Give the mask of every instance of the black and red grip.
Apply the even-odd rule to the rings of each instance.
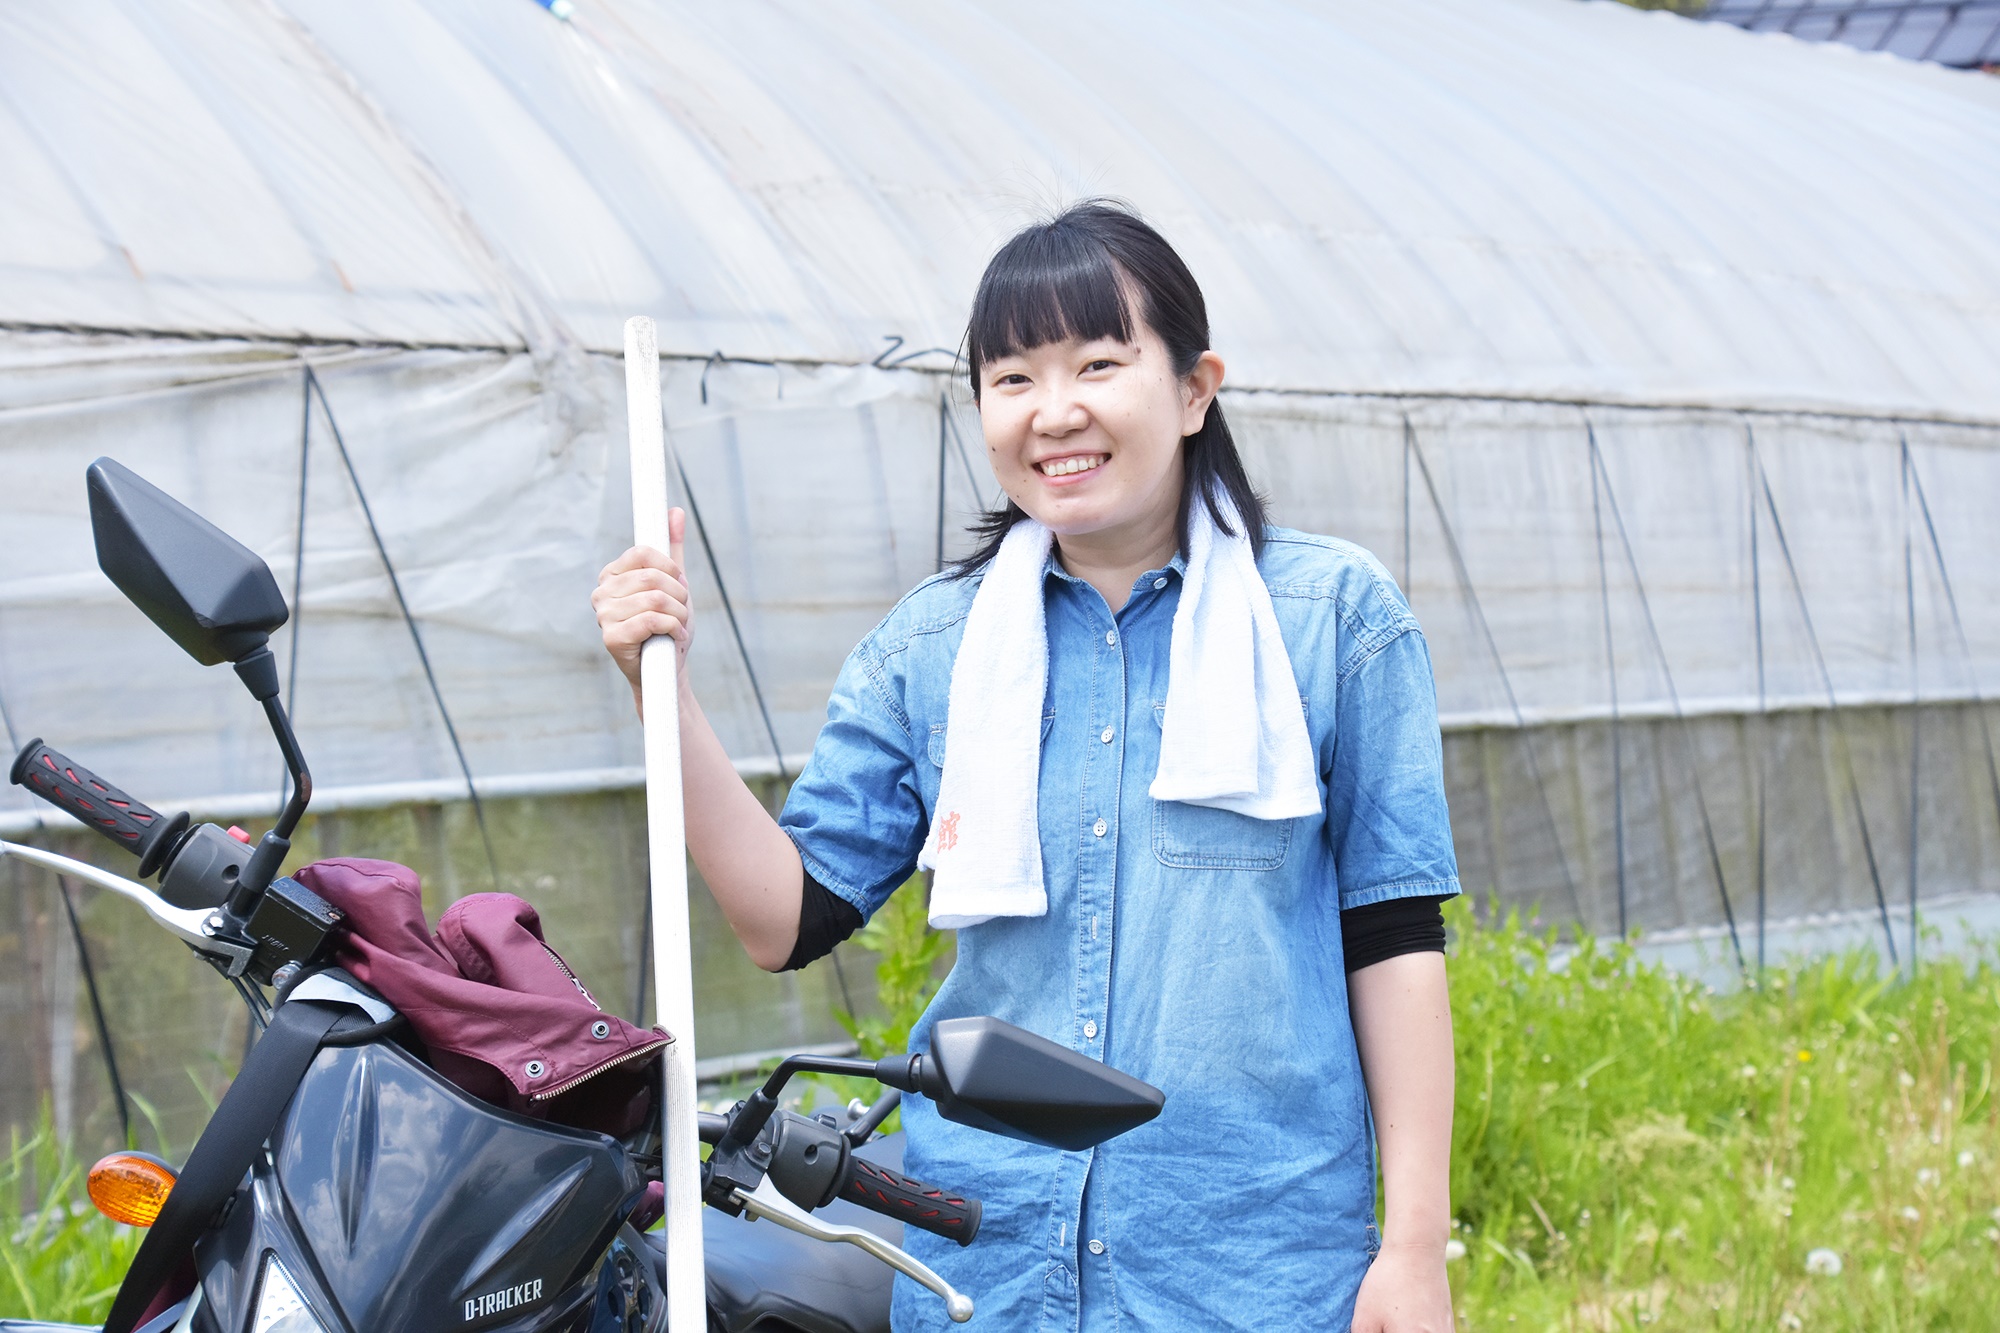
[[[153,873],[189,822],[187,815],[163,816],[37,739],[32,740],[18,753],[10,772],[11,781],[61,809],[141,859],[141,876]]]
[[[849,1162],[847,1176],[836,1196],[917,1228],[969,1245],[978,1232],[982,1208],[979,1200],[948,1193],[855,1156]]]

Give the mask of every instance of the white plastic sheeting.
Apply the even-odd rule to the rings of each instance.
[[[1238,386],[1833,407],[2000,417],[2000,175],[1994,172],[2000,85],[1979,76],[1571,0],[1424,0],[1420,3],[1033,3],[731,4],[585,0],[567,25],[526,0],[72,0],[0,11],[0,322],[263,337],[615,351],[626,314],[654,313],[668,352],[865,363],[895,334],[911,349],[955,345],[978,266],[1031,204],[1098,190],[1131,197],[1168,230],[1206,283]]]
[[[1181,246],[1210,294],[1236,428],[1283,521],[1360,540],[1405,580],[1432,641],[1449,729],[1822,706],[1975,700],[2000,681],[1999,552],[1980,502],[2000,484],[2000,85],[1974,76],[1572,0],[1424,0],[1423,4],[710,6],[587,0],[567,25],[525,0],[81,1],[0,12],[0,503],[0,695],[20,736],[40,732],[144,795],[249,811],[278,785],[271,746],[233,679],[181,660],[94,571],[80,477],[91,457],[111,452],[245,539],[293,586],[302,433],[310,435],[296,713],[323,792],[447,795],[458,767],[360,506],[366,495],[474,773],[498,790],[575,790],[627,780],[638,757],[627,695],[595,645],[587,589],[625,539],[616,340],[626,314],[653,313],[669,351],[668,412],[716,553],[698,557],[704,697],[733,754],[751,765],[808,749],[840,656],[935,560],[991,486],[972,415],[941,373],[981,262],[1036,204],[1097,190],[1131,198]],[[1540,791],[1602,786],[1599,760],[1527,750],[1489,794],[1546,833],[1536,883],[1567,878],[1602,814]],[[1938,537],[1905,498],[1906,440]],[[714,572],[736,600],[745,653],[721,615]],[[304,402],[310,362],[333,414]],[[25,818],[26,797],[5,791],[0,822]],[[746,653],[778,737],[767,736]]]

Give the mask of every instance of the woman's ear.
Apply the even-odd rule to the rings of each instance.
[[[1220,356],[1211,350],[1202,352],[1192,370],[1183,382],[1184,410],[1182,428],[1183,438],[1193,435],[1204,426],[1208,409],[1219,391],[1224,378],[1225,366]]]

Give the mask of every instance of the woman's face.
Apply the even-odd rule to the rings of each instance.
[[[1093,543],[1158,545],[1163,536],[1171,555],[1180,501],[1183,438],[1199,429],[1222,379],[1222,361],[1206,351],[1188,377],[1175,376],[1166,345],[1141,321],[1133,340],[1099,339],[1051,343],[989,361],[981,369],[980,417],[992,467],[1010,499],[1062,538],[1091,538]]]

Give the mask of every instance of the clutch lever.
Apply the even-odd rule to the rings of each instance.
[[[160,926],[202,954],[224,962],[228,976],[241,976],[251,960],[252,950],[213,935],[215,913],[174,907],[142,884],[79,861],[35,847],[0,841],[0,855],[15,856],[63,874],[68,874],[111,891],[137,903]]]
[[[975,1304],[925,1265],[898,1247],[864,1229],[827,1222],[809,1215],[778,1193],[767,1176],[749,1194],[735,1189],[731,1197],[754,1219],[766,1220],[817,1240],[852,1244],[910,1277],[944,1299],[947,1315],[956,1324],[971,1320]]]

